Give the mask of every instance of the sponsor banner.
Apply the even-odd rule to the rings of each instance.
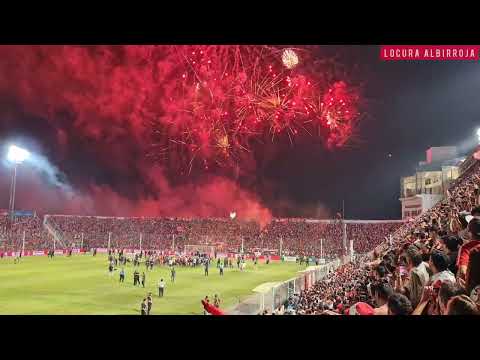
[[[228,257],[228,254],[224,253],[217,253],[217,258],[223,259]]]
[[[14,216],[17,217],[32,217],[36,214],[32,211],[26,211],[16,210],[18,211],[14,211]]]
[[[76,254],[80,253],[80,249],[72,249],[72,253],[75,254]]]
[[[295,256],[285,256],[283,257],[284,261],[289,262],[296,262],[297,257]]]
[[[34,251],[33,254],[35,256],[43,256],[45,255],[45,251]]]
[[[54,254],[57,255],[63,255],[64,254],[64,250],[55,250]]]
[[[454,60],[475,61],[479,61],[479,51],[480,47],[477,45],[389,45],[380,47],[380,58],[385,61],[413,61],[417,60],[424,61],[445,61]]]
[[[108,253],[108,249],[106,248],[97,248],[97,253]]]

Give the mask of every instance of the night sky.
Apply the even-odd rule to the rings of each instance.
[[[362,124],[359,136],[361,140],[355,148],[333,153],[319,151],[313,154],[307,149],[286,157],[283,169],[285,191],[289,191],[298,201],[306,201],[313,198],[333,209],[341,209],[344,198],[346,218],[379,219],[393,219],[401,217],[401,208],[399,199],[400,177],[412,174],[418,162],[425,159],[425,150],[431,146],[458,145],[473,137],[476,129],[480,124],[480,104],[477,98],[480,91],[480,68],[477,62],[384,62],[379,59],[379,46],[357,46],[343,47],[332,46],[330,51],[342,54],[359,67],[357,74],[365,74],[365,95],[369,104],[368,117]],[[293,172],[297,177],[287,176]]]
[[[344,65],[355,82],[361,83],[367,112],[351,145],[343,149],[332,151],[325,150],[321,145],[301,144],[295,147],[282,147],[264,164],[256,170],[254,178],[240,179],[241,188],[255,195],[262,204],[271,210],[274,216],[325,217],[341,210],[344,198],[346,219],[397,219],[401,216],[399,197],[400,177],[412,174],[417,163],[425,158],[425,150],[431,146],[459,145],[473,138],[475,129],[480,125],[480,104],[477,98],[480,91],[480,68],[477,62],[384,62],[379,60],[379,46],[322,46],[321,54],[333,55]],[[38,151],[42,152],[72,185],[80,188],[84,183],[107,185],[118,195],[136,201],[155,193],[144,175],[149,162],[142,158],[145,154],[122,134],[103,147],[99,142],[84,138],[73,125],[75,115],[68,112],[50,115],[62,119],[56,122],[48,121],[46,114],[38,114],[5,86],[0,88],[0,139],[4,143],[18,137]],[[169,176],[168,194],[183,193],[181,201],[186,202],[205,199],[196,186],[182,180],[182,188],[177,191],[175,187],[176,180]],[[48,191],[44,197],[31,196],[36,201],[19,198],[20,208],[33,207],[37,200],[45,212],[62,212],[62,204],[44,205],[52,194]],[[0,208],[8,207],[8,184],[10,173],[6,167],[2,167],[0,185],[2,191]],[[40,192],[52,185],[36,180],[35,191]],[[98,154],[105,152],[115,157],[111,162]],[[156,208],[142,204],[150,210],[144,214],[154,215]],[[116,202],[117,214],[122,213],[121,202]],[[19,186],[29,186],[27,180],[19,180]],[[95,197],[101,197],[105,189],[97,190]],[[138,214],[125,208],[124,215]],[[197,177],[192,178],[192,182],[203,181]],[[169,203],[174,209],[178,200]],[[142,165],[134,165],[137,158]],[[228,184],[221,188],[228,192]],[[27,76],[36,76],[34,71]],[[207,191],[216,191],[214,186]]]

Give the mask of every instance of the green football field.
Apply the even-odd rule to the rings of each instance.
[[[287,280],[306,268],[295,263],[287,263],[273,262],[268,265],[261,263],[255,269],[252,262],[248,262],[244,273],[237,269],[225,269],[224,276],[220,276],[215,261],[210,267],[209,276],[205,278],[203,267],[191,268],[176,267],[176,282],[171,284],[169,268],[155,266],[153,271],[146,271],[143,264],[139,267],[140,275],[144,270],[146,274],[146,283],[145,288],[133,286],[133,265],[125,266],[126,276],[124,283],[119,283],[119,269],[111,277],[108,272],[106,255],[93,256],[89,254],[69,257],[58,256],[53,259],[45,257],[23,257],[18,265],[10,258],[0,259],[0,314],[82,314],[101,315],[124,314],[139,315],[141,302],[148,292],[152,292],[153,296],[152,314],[203,314],[203,308],[200,302],[207,294],[211,299],[217,293],[222,301],[221,308],[227,310],[252,293],[252,289],[264,283]],[[164,298],[159,298],[157,284],[161,277],[166,283]]]

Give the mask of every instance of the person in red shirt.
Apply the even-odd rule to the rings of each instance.
[[[471,240],[466,243],[460,247],[457,259],[457,265],[458,269],[457,276],[458,278],[465,279],[467,268],[469,262],[470,254],[473,249],[480,248],[480,218],[472,218],[468,225],[468,230],[471,235]]]

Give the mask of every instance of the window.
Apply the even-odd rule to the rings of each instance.
[[[425,185],[430,185],[431,183],[431,179],[427,178],[426,180],[425,178]]]

